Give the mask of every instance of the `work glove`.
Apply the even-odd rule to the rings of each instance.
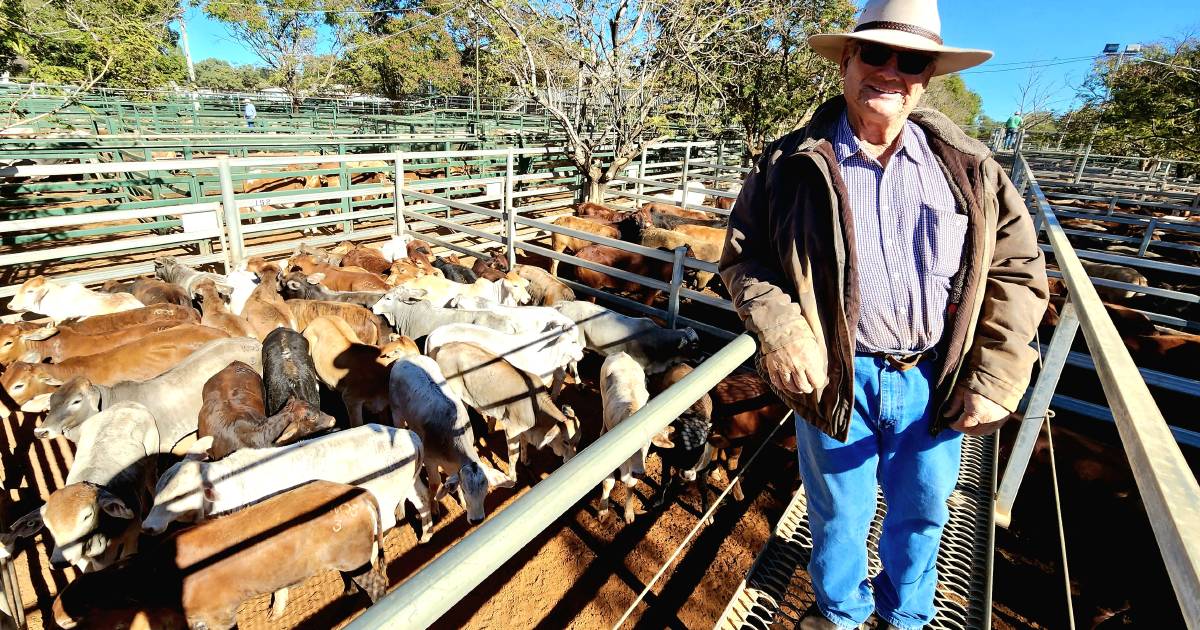
[[[825,358],[815,338],[811,335],[798,338],[763,355],[760,359],[760,367],[775,388],[781,392],[795,396],[809,394],[824,387],[828,379]]]
[[[1012,412],[994,401],[959,384],[955,389],[943,415],[947,418],[958,418],[949,426],[953,429],[968,435],[987,435],[997,431]]]

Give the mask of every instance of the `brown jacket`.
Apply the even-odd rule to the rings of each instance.
[[[859,306],[853,215],[830,140],[846,104],[840,95],[820,106],[810,124],[771,144],[746,180],[732,214],[719,269],[746,329],[757,336],[762,354],[768,353],[804,336],[814,336],[823,350],[829,381],[823,389],[802,397],[781,396],[795,411],[829,435],[845,442],[854,398],[853,358]],[[940,112],[917,109],[910,118],[922,127],[958,202],[958,211],[969,217],[961,267],[952,280],[945,332],[938,348],[942,360],[937,369],[934,394],[935,432],[948,426],[940,412],[957,382],[1013,411],[1027,388],[1036,351],[1029,346],[1048,299],[1045,263],[1030,216],[1017,190],[984,145],[970,138]]]

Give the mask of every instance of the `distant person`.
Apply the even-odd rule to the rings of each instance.
[[[254,128],[254,123],[256,116],[256,109],[252,102],[248,98],[244,98],[242,102],[244,103],[243,112],[248,128]]]
[[[1008,150],[1012,149],[1016,138],[1017,133],[1023,121],[1020,110],[1016,110],[1006,122],[1006,128],[1004,140],[1004,148]]]

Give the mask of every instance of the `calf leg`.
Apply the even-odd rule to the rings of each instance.
[[[660,491],[656,500],[653,505],[656,508],[661,508],[667,501],[674,488],[676,477],[673,466],[667,465],[664,468],[664,480]]]
[[[508,459],[508,480],[501,486],[508,487],[512,487],[516,485],[517,481],[517,465],[522,453],[523,441],[520,434],[512,435],[506,433],[506,439]]]
[[[365,593],[373,603],[382,597],[386,592],[388,584],[384,562],[379,561],[367,564],[351,573],[343,573],[343,578],[350,578],[346,586],[346,594],[352,593],[355,588]]]
[[[730,478],[734,479],[739,472],[739,462],[742,451],[742,446],[733,446],[728,451],[727,467]],[[732,482],[734,486],[732,492],[734,499],[739,502],[744,500],[744,494],[741,487],[740,478]]]
[[[627,489],[624,507],[624,519],[627,524],[633,524],[637,511],[634,506],[635,492],[634,492],[637,482],[636,478],[631,477],[624,482]]]
[[[277,620],[283,616],[287,604],[289,592],[287,586],[274,592],[272,596],[272,608],[269,614],[269,619],[273,620]]]
[[[425,543],[430,540],[432,533],[432,527],[431,498],[428,487],[421,485],[418,478],[414,484],[414,494],[410,499],[414,504],[420,519],[421,532],[417,542],[421,543]],[[402,502],[398,509],[403,509]]]
[[[611,493],[617,480],[610,475],[602,481],[602,489],[597,517],[601,520],[605,520],[609,514],[609,501]]]

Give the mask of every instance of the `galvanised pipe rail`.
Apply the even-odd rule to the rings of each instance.
[[[1200,487],[1163,417],[1076,254],[1024,157],[1017,154],[1017,178],[1029,186],[1032,199],[1068,288],[1070,301],[1073,305],[1117,427],[1165,565],[1187,626],[1193,630],[1200,629]],[[1019,449],[1027,462],[1024,444],[1036,438],[1042,423],[1041,417],[1034,422],[1023,422],[1010,460],[1017,457]],[[1011,506],[1015,490],[997,497],[998,510],[1004,515]],[[1023,474],[1024,462],[1017,469],[1010,465],[1004,476]],[[1069,341],[1058,345],[1069,347]]]
[[[512,504],[487,520],[475,530],[347,625],[350,630],[427,628],[582,498],[594,489],[623,462],[756,351],[755,341],[745,333],[728,344],[679,382],[649,401],[647,405],[534,486]]]

